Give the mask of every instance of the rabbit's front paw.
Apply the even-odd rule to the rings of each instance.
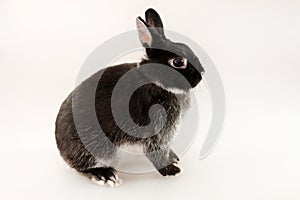
[[[158,170],[159,171],[161,175],[166,176],[174,176],[180,173],[181,172],[181,168],[175,163],[173,163],[165,167]]]
[[[172,163],[178,164],[179,160],[179,157],[171,150],[169,154],[169,161]]]

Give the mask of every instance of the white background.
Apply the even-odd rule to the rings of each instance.
[[[215,200],[225,199],[240,200],[266,199],[275,200],[283,199],[296,200],[300,199],[300,150],[299,145],[300,135],[300,77],[300,2],[295,0],[269,1],[256,0],[202,1],[147,0],[121,1],[112,0],[108,1],[51,0],[47,1],[33,0],[0,0],[0,114],[1,132],[0,199],[7,199],[180,199],[185,198],[192,199]],[[204,48],[215,64],[223,80],[227,99],[226,120],[222,137],[212,154],[204,160],[198,160],[202,136],[198,138],[180,163],[184,170],[181,176],[170,179],[164,178],[155,173],[141,175],[121,174],[124,184],[117,188],[103,188],[90,182],[66,167],[59,157],[54,138],[54,126],[55,118],[61,103],[74,86],[76,77],[82,63],[95,48],[113,35],[135,28],[135,18],[149,7],[157,8],[162,17],[166,28],[179,32],[191,38]]]

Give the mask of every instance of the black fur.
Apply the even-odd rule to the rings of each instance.
[[[111,164],[117,152],[117,148],[123,144],[139,144],[143,146],[145,154],[162,175],[175,175],[181,171],[176,165],[179,160],[178,156],[169,148],[169,143],[173,139],[176,125],[182,113],[189,106],[189,90],[197,85],[202,80],[201,72],[204,71],[198,59],[186,45],[182,44],[174,43],[164,37],[163,29],[157,29],[157,31],[151,29],[151,35],[153,42],[161,45],[165,49],[152,48],[148,46],[146,49],[147,58],[139,63],[123,64],[106,68],[96,73],[79,85],[67,98],[62,105],[56,120],[56,139],[58,148],[64,160],[72,167],[78,171],[91,177],[109,179],[109,177],[117,173]],[[159,103],[166,112],[166,122],[160,131],[154,135],[151,132],[143,133],[137,137],[125,131],[135,129],[124,119],[121,124],[117,124],[114,117],[111,109],[112,105],[111,101],[114,88],[121,77],[129,71],[133,72],[130,83],[135,84],[145,80],[151,82],[138,88],[131,97],[129,103],[129,110],[130,116],[135,124],[141,127],[147,127],[151,122],[149,114],[149,109],[154,105]],[[190,85],[189,87],[177,84],[178,80],[166,81],[152,73],[145,71],[144,65],[163,64],[173,69],[167,61],[175,56],[184,56],[189,61],[186,69],[174,69],[187,79]],[[146,18],[147,22],[142,22],[148,27],[158,27],[163,28],[162,21],[159,16],[153,9],[146,10]],[[174,94],[166,88],[176,88],[182,90],[183,94]],[[123,106],[124,103],[122,98],[113,101],[114,106]],[[100,131],[96,124],[91,123],[94,116],[103,131]],[[160,124],[162,119],[158,117],[154,119],[154,124]],[[100,160],[104,162],[102,167],[96,166]],[[130,85],[122,85],[123,89],[127,90]],[[154,80],[162,85],[154,84]],[[95,110],[95,116],[91,115]],[[197,63],[193,65],[190,63]]]

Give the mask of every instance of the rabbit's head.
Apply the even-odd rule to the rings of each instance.
[[[146,50],[146,55],[147,59],[142,62],[142,64],[147,63],[154,63],[161,64],[175,70],[181,74],[189,83],[189,87],[176,85],[169,85],[169,87],[186,90],[195,87],[202,79],[202,74],[205,72],[198,58],[187,45],[180,43],[172,42],[171,40],[167,39],[164,33],[163,24],[161,19],[158,13],[154,9],[150,8],[145,12],[146,22],[139,16],[136,20],[138,31],[139,38],[143,46]],[[173,80],[174,84],[177,81],[177,80]]]

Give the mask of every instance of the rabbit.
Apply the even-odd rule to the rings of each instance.
[[[145,50],[145,56],[139,63],[126,63],[108,67],[97,72],[88,78],[75,88],[62,104],[57,117],[55,132],[56,143],[62,157],[67,164],[83,175],[100,184],[114,186],[120,183],[117,170],[114,165],[118,148],[124,145],[138,145],[142,147],[142,152],[162,176],[174,176],[182,171],[178,165],[179,157],[170,147],[170,142],[174,139],[176,130],[183,114],[189,108],[191,92],[202,80],[204,70],[198,58],[187,45],[173,42],[165,37],[162,21],[158,13],[150,7],[145,13],[145,21],[140,17],[136,18],[138,37]],[[112,110],[112,104],[122,107],[124,103],[122,95],[113,101],[114,89],[121,78],[132,71],[129,84],[123,84],[120,91],[128,89],[129,85],[142,84],[131,95],[128,107],[131,119],[134,123],[134,127],[129,122],[128,116],[119,116],[122,120],[117,123]],[[147,127],[152,122],[154,127],[143,135],[143,130],[139,134],[135,133],[138,128]],[[95,112],[96,120],[102,131],[97,131],[96,125],[89,124],[93,119],[92,112]],[[169,75],[169,71],[174,71],[186,80],[180,82],[178,78]],[[149,114],[153,105],[161,105],[156,110],[152,108],[152,115]],[[168,71],[159,70],[163,65]],[[164,111],[166,115],[164,119],[160,115]],[[157,131],[158,125],[162,126]],[[166,123],[161,125],[162,120]]]

